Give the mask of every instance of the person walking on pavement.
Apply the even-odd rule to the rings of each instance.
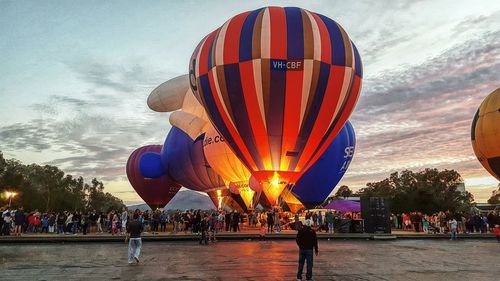
[[[305,225],[297,232],[296,242],[299,248],[299,258],[298,265],[297,280],[302,280],[302,275],[303,271],[304,263],[307,262],[306,280],[312,280],[313,258],[313,248],[317,257],[318,254],[318,245],[316,232],[311,228],[312,223],[313,222],[309,219],[305,221]]]
[[[144,229],[143,224],[138,220],[139,216],[138,213],[134,213],[133,220],[128,223],[126,227],[127,233],[125,240],[126,242],[129,235],[128,256],[128,263],[133,265],[134,261],[139,264],[139,258],[142,246],[142,242],[141,235]]]
[[[200,223],[200,228],[201,234],[199,242],[200,246],[203,242],[206,245],[208,245],[208,241],[209,219],[207,214],[206,213]]]
[[[450,240],[457,240],[457,228],[458,224],[454,217],[450,221],[449,219],[450,231],[451,236]]]

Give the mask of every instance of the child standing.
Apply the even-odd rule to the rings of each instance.
[[[500,243],[500,226],[497,224],[493,230],[494,233],[498,242]]]
[[[112,220],[112,226],[111,233],[112,231],[112,236],[114,236],[117,230],[118,222],[118,217],[115,213]]]

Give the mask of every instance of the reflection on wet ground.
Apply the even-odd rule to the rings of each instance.
[[[128,265],[126,258],[127,245],[120,243],[86,243],[26,245],[0,245],[0,280],[208,280],[295,280],[297,257],[297,248],[294,241],[244,241],[240,242],[220,242],[206,246],[199,245],[195,242],[144,242],[140,265]],[[385,242],[367,241],[331,241],[321,240],[320,245],[320,255],[314,260],[314,280],[500,280],[500,244],[493,240],[444,241],[440,240],[406,240]]]

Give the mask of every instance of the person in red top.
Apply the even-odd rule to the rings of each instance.
[[[36,233],[39,231],[41,224],[41,220],[39,216],[34,215],[33,222],[34,228],[33,232]]]
[[[498,242],[500,243],[500,226],[497,224],[493,230],[494,233]]]
[[[34,213],[30,213],[30,216],[29,214],[27,221],[28,219],[28,232],[34,232],[34,221],[35,217]]]

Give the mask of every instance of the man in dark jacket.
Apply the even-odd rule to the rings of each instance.
[[[138,220],[139,216],[138,213],[134,213],[132,221],[127,224],[126,229],[130,237],[129,239],[128,254],[128,263],[133,265],[134,261],[139,264],[139,257],[142,246],[141,234],[144,228],[142,223]]]
[[[15,230],[15,234],[16,236],[20,236],[22,232],[22,229],[24,222],[25,224],[26,218],[22,207],[20,207],[14,214]]]
[[[199,242],[200,246],[203,243],[205,243],[205,245],[208,245],[208,237],[209,223],[209,219],[207,214],[204,214],[203,220],[202,218],[199,226],[201,234]]]
[[[232,222],[232,212],[226,212],[225,217],[225,226],[226,232],[229,232],[231,230]]]
[[[234,210],[233,216],[232,219],[232,224],[233,232],[238,232],[239,230],[240,215],[237,210]]]
[[[299,261],[297,277],[298,280],[302,280],[302,276],[303,268],[305,261],[307,261],[307,265],[306,280],[312,280],[313,256],[313,247],[317,256],[318,254],[318,246],[317,237],[315,231],[311,228],[312,222],[310,219],[305,221],[305,225],[298,231],[296,239],[297,244],[299,247]]]

